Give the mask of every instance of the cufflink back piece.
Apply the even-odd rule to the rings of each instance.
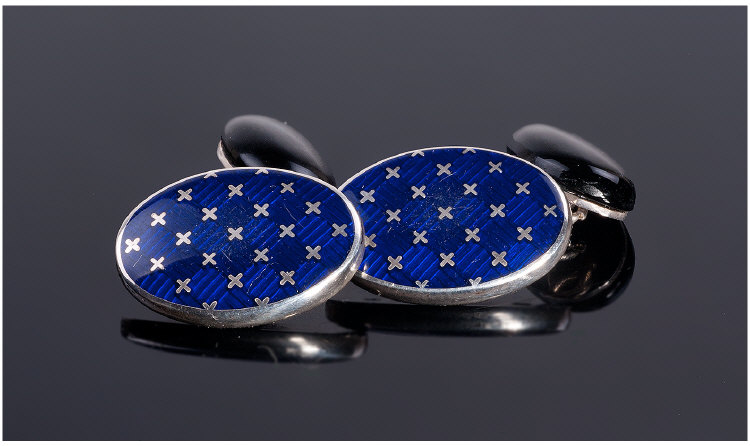
[[[560,186],[565,191],[568,202],[580,209],[593,212],[607,218],[623,220],[634,207],[636,194],[633,182],[627,178],[621,166],[604,151],[578,136],[555,127],[543,124],[531,124],[521,128],[514,132],[512,141],[507,147],[509,153],[528,161],[547,172]]]

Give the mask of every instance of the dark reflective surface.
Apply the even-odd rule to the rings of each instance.
[[[122,319],[121,332],[123,337],[137,344],[161,350],[179,353],[210,357],[239,359],[264,362],[283,363],[322,363],[343,361],[358,358],[364,353],[367,343],[366,335],[357,332],[340,330],[331,333],[298,331],[289,328],[271,327],[248,329],[213,329],[178,323],[131,319]]]
[[[368,297],[357,300],[335,297],[326,303],[326,314],[329,319],[351,329],[409,334],[467,336],[513,336],[558,333],[567,329],[570,322],[570,311],[593,311],[611,304],[624,292],[633,275],[635,260],[633,244],[624,223],[591,213],[587,218],[574,224],[568,249],[555,267],[546,275],[528,288],[537,298],[503,296],[483,304],[458,307],[415,305],[400,304],[380,297]]]
[[[540,167],[553,177],[564,190],[584,199],[613,210],[626,212],[633,209],[636,195],[633,183],[626,177],[622,168],[609,154],[579,136],[555,127],[543,124],[533,124],[522,127],[513,133],[512,141],[508,146],[508,151]]]
[[[498,298],[485,304],[454,307],[402,304],[377,296],[349,299],[339,295],[325,303],[325,314],[330,321],[355,331],[326,333],[322,330],[332,331],[332,326],[318,323],[316,330],[303,331],[292,328],[309,317],[304,315],[281,323],[255,329],[218,330],[173,323],[139,320],[123,319],[121,327],[123,337],[138,344],[167,351],[204,356],[276,362],[317,363],[356,359],[364,353],[366,344],[365,331],[405,334],[445,336],[517,336],[559,333],[567,330],[571,319],[570,311],[593,311],[609,305],[624,292],[633,275],[635,260],[633,243],[623,222],[590,214],[586,219],[575,223],[567,251],[552,271],[528,288],[539,298],[511,296]]]
[[[232,167],[269,167],[285,169],[316,177],[331,184],[335,185],[335,180],[328,167],[318,152],[304,136],[289,125],[267,116],[257,115],[242,115],[233,118],[226,123],[221,137],[219,151]]]
[[[449,336],[515,336],[557,333],[567,329],[570,319],[570,313],[567,308],[550,306],[539,300],[526,299],[519,301],[486,305],[475,305],[456,307],[413,305],[397,303],[378,297],[372,297],[357,301],[333,299],[326,302],[326,314],[329,319],[348,328],[392,333]]]
[[[556,305],[568,306],[575,311],[584,311],[597,309],[610,304],[623,293],[633,275],[635,264],[635,252],[631,238],[623,222],[603,217],[590,212],[585,220],[576,222],[573,226],[568,247],[562,258],[548,274],[530,286],[528,290],[546,301]]]
[[[743,439],[747,434],[747,174],[747,44],[745,8],[584,7],[410,8],[204,8],[8,7],[4,8],[3,259],[3,432],[5,439],[338,440],[474,440]],[[625,220],[637,252],[636,272],[615,302],[593,313],[573,313],[566,331],[541,336],[404,336],[369,330],[367,351],[356,359],[306,367],[247,360],[222,360],[145,348],[121,337],[121,318],[169,322],[135,302],[116,277],[114,237],[124,217],[143,198],[166,184],[220,166],[216,159],[217,138],[229,118],[249,111],[285,119],[312,141],[338,178],[348,178],[372,163],[416,147],[462,144],[503,150],[514,131],[531,122],[544,122],[578,133],[608,151],[638,187],[638,204]],[[356,300],[370,295],[350,284],[335,298]],[[322,305],[308,314],[331,327]],[[528,289],[507,298],[534,298]]]

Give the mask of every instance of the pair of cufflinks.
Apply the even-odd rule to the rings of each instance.
[[[146,198],[128,216],[117,234],[116,255],[120,276],[131,293],[146,306],[170,318],[211,327],[250,327],[278,321],[323,303],[351,281],[373,293],[403,302],[432,305],[459,305],[484,301],[529,286],[550,272],[568,250],[574,223],[592,213],[608,219],[622,220],[633,207],[636,191],[617,163],[599,149],[580,138],[553,127],[537,124],[516,131],[506,153],[481,148],[454,146],[419,149],[388,158],[360,171],[337,188],[329,170],[311,144],[293,128],[265,116],[241,116],[228,121],[218,147],[218,157],[226,168],[209,171],[177,181]]]

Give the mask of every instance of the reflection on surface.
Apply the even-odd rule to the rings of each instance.
[[[377,297],[370,297],[359,301],[335,298],[326,303],[326,314],[330,320],[348,328],[408,334],[471,336],[493,336],[556,333],[566,330],[570,322],[570,312],[593,311],[609,305],[623,293],[633,274],[635,261],[634,246],[623,222],[589,213],[586,219],[576,222],[572,229],[569,247],[557,265],[545,276],[527,288],[540,299],[523,299],[513,296],[504,296],[480,306],[447,307],[400,304]]]
[[[342,361],[358,358],[366,351],[367,339],[365,334],[349,331],[329,332],[313,332],[263,327],[242,329],[214,329],[177,323],[130,319],[123,319],[121,323],[121,332],[123,337],[137,344],[161,350],[202,356],[241,359],[256,361],[282,363],[322,363]]]
[[[570,319],[570,311],[563,307],[554,307],[536,299],[517,300],[507,304],[478,306],[431,306],[394,303],[379,297],[368,297],[361,301],[332,299],[326,303],[326,314],[329,319],[343,326],[353,329],[362,329],[407,334],[444,335],[451,336],[505,336],[553,333],[564,331],[568,326]]]
[[[623,222],[603,217],[590,212],[585,220],[579,221],[573,225],[569,246],[562,258],[548,274],[528,287],[530,291],[550,304],[568,306],[574,311],[592,311],[610,304],[623,293],[633,275],[635,260],[633,243]]]
[[[635,257],[632,241],[623,223],[589,213],[586,219],[578,222],[573,226],[569,248],[553,270],[528,288],[536,297],[505,296],[480,305],[448,307],[403,304],[372,295],[358,299],[337,297],[326,302],[325,311],[328,320],[354,331],[343,331],[330,323],[321,321],[309,327],[310,318],[316,316],[314,310],[287,321],[296,328],[279,324],[251,329],[212,329],[182,324],[128,319],[122,320],[122,335],[132,342],[161,350],[213,357],[234,358],[268,362],[321,363],[354,359],[363,355],[367,344],[365,330],[405,334],[460,336],[513,336],[558,333],[567,329],[571,320],[571,311],[593,311],[609,305],[622,295],[633,274]]]

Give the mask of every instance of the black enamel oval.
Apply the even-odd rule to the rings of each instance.
[[[335,180],[329,168],[325,163],[320,155],[306,138],[292,127],[275,119],[266,116],[256,115],[242,115],[229,120],[225,126],[220,143],[220,157],[225,158],[226,167],[253,167],[278,168],[316,177],[330,184],[335,185]]]
[[[509,152],[534,164],[543,169],[557,181],[563,190],[592,203],[617,212],[627,212],[633,209],[636,195],[634,185],[625,175],[621,166],[602,150],[578,136],[545,124],[531,124],[521,128],[513,134],[513,140],[507,147]]]

